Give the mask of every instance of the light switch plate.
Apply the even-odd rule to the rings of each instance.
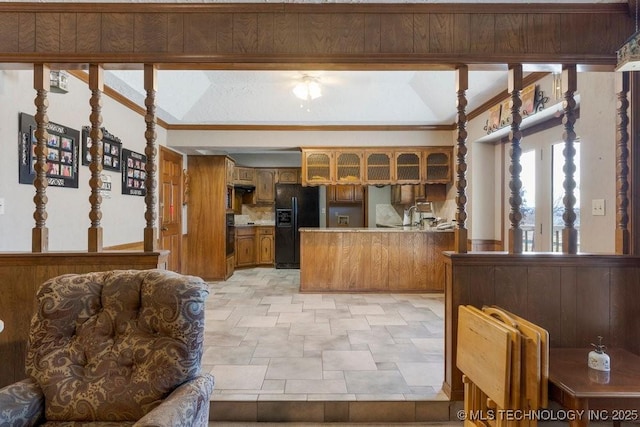
[[[593,199],[592,202],[592,215],[595,216],[604,216],[605,214],[605,199]]]

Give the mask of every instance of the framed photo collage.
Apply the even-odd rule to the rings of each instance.
[[[78,188],[78,157],[79,131],[51,122],[49,122],[47,129],[48,134],[46,159],[47,173],[47,181],[49,186]],[[24,113],[19,113],[19,183],[32,185],[36,175],[35,166],[37,160],[35,150],[37,143],[36,134],[36,122],[34,117]]]
[[[78,188],[79,164],[87,166],[91,163],[91,156],[90,149],[92,145],[92,141],[89,135],[90,127],[86,126],[82,128],[82,139],[79,131],[49,121],[47,129],[48,134],[46,160],[48,185],[61,187]],[[102,165],[104,170],[122,173],[122,194],[142,196],[146,195],[146,155],[123,148],[121,140],[103,128],[103,152]],[[32,185],[36,175],[35,171],[36,157],[35,150],[37,143],[35,134],[36,128],[36,122],[34,117],[25,113],[19,113],[19,183]],[[80,144],[82,149],[80,157]]]

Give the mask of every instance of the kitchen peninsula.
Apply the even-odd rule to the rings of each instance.
[[[454,231],[440,231],[415,227],[402,227],[398,228],[301,228],[300,291],[308,292],[444,292],[444,260],[442,252],[454,249]]]

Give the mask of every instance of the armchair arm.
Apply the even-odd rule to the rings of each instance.
[[[214,377],[210,374],[202,374],[178,387],[158,406],[134,424],[134,427],[169,427],[187,425],[194,427],[208,427],[209,415],[210,397],[214,387]]]
[[[24,380],[17,382],[0,389],[0,426],[21,426],[28,427],[38,425],[44,420],[44,396],[38,384],[32,379],[29,378]]]

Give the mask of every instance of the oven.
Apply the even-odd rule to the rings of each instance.
[[[226,213],[226,255],[229,256],[234,254],[235,240],[234,213]]]

